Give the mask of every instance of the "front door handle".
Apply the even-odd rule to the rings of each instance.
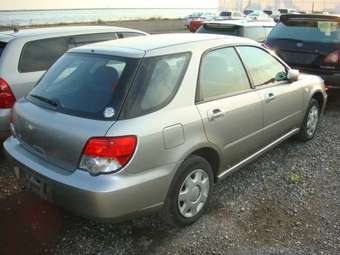
[[[207,113],[208,119],[210,121],[212,121],[216,119],[224,117],[224,114],[221,109],[216,108],[216,109],[209,110]]]
[[[274,101],[276,97],[274,93],[272,92],[268,92],[270,93],[266,94],[265,99],[266,103],[269,103],[273,101],[273,99]]]

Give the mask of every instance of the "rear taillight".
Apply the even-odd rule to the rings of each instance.
[[[333,52],[328,55],[324,60],[325,63],[328,64],[340,64],[340,50]]]
[[[0,109],[5,109],[12,108],[16,100],[14,95],[11,90],[7,82],[4,80],[0,78]]]
[[[85,146],[79,166],[82,169],[87,170],[91,175],[96,175],[104,173],[111,173],[115,172],[125,166],[133,156],[137,143],[137,138],[134,136],[126,136],[122,137],[118,137],[110,138],[112,137],[94,138],[90,139]]]

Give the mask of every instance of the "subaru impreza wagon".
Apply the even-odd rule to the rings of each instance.
[[[28,96],[16,102],[11,122],[12,135],[4,144],[5,150],[16,161],[15,174],[28,188],[43,197],[75,213],[86,217],[100,219],[118,219],[160,210],[167,220],[178,225],[187,225],[197,220],[206,210],[213,185],[230,174],[293,135],[304,141],[312,139],[315,134],[327,99],[323,80],[316,76],[303,74],[291,69],[279,58],[249,39],[205,34],[172,34],[139,37],[90,45],[70,50],[55,63]]]

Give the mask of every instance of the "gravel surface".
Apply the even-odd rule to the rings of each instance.
[[[0,164],[0,254],[144,254],[295,254],[332,254],[336,255],[340,254],[340,123],[340,97],[332,96],[318,134],[312,142],[300,143],[292,139],[284,143],[241,170],[216,185],[208,212],[196,224],[182,229],[172,228],[164,224],[158,216],[151,216],[116,224],[100,224],[83,219],[64,212],[50,204],[20,190],[10,171],[11,164],[3,159]]]

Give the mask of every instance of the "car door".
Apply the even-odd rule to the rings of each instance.
[[[258,47],[248,46],[239,46],[237,49],[245,65],[252,80],[254,86],[262,98],[264,117],[264,140],[268,144],[286,134],[293,129],[298,127],[300,123],[303,105],[303,88],[296,82],[290,83],[287,79],[287,72],[288,68],[275,57],[263,49]]]
[[[236,51],[233,47],[227,47],[210,51],[203,55],[201,63],[200,70],[197,94],[197,108],[202,118],[205,131],[208,141],[216,145],[223,154],[222,167],[228,169],[258,150],[261,142],[261,131],[263,124],[262,100],[258,93],[251,87],[247,74],[241,61]]]

